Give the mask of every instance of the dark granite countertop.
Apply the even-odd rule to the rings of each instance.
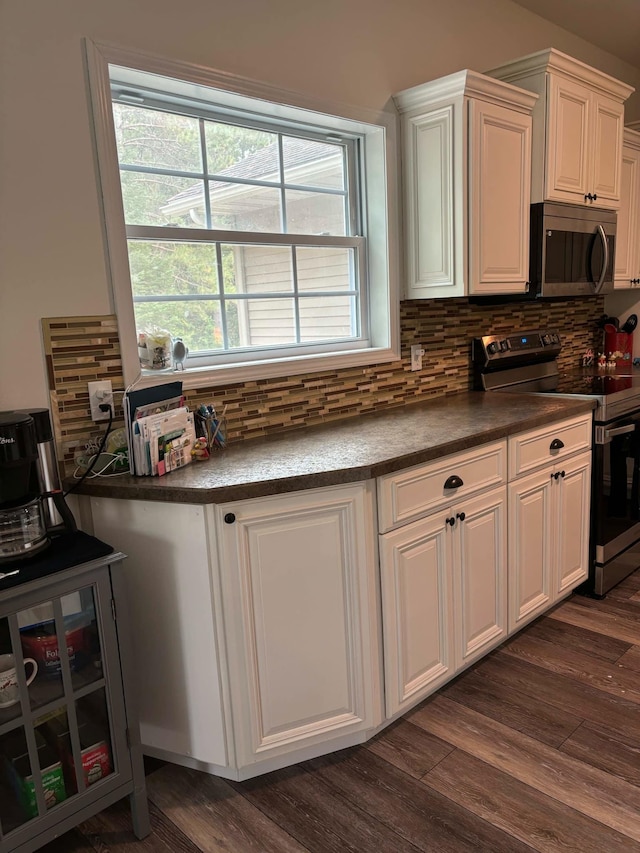
[[[214,454],[205,462],[196,462],[162,477],[138,477],[126,475],[88,479],[75,490],[76,494],[116,498],[200,504],[224,502],[369,479],[593,410],[595,403],[587,399],[541,395],[464,392],[409,405],[403,408],[382,411],[267,438],[238,443]]]

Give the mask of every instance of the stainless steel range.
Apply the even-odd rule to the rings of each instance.
[[[489,391],[555,394],[584,397],[595,401],[594,422],[590,577],[584,589],[600,597],[640,566],[640,372],[629,365],[612,370],[594,367],[562,372],[558,369],[557,358],[561,350],[561,335],[555,330],[537,330],[513,335],[489,335],[473,340],[472,354],[475,389]]]

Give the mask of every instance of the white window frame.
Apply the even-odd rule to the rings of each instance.
[[[398,123],[396,112],[374,111],[325,102],[196,65],[133,52],[85,39],[84,43],[92,108],[113,311],[117,316],[125,384],[147,385],[181,378],[185,389],[397,361],[400,357],[399,306],[399,255],[397,147]],[[111,66],[116,66],[119,81],[134,88],[145,82],[145,74],[164,76],[163,96],[190,97],[200,101],[210,99],[214,88],[216,103],[236,107],[240,97],[268,104],[264,111],[283,123],[294,121],[344,133],[361,135],[363,150],[363,184],[367,191],[363,204],[363,227],[366,240],[367,282],[361,294],[368,303],[369,342],[366,346],[336,350],[336,344],[320,345],[308,354],[261,358],[203,367],[190,367],[187,360],[186,370],[175,372],[140,371],[123,205],[111,101]],[[146,76],[148,85],[158,81]]]

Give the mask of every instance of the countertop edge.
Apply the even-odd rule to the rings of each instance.
[[[172,477],[177,476],[180,472],[161,478],[127,476],[127,482],[117,482],[117,478],[104,481],[87,480],[72,492],[81,496],[205,505],[218,504],[303,490],[365,481],[466,450],[591,411],[597,406],[592,399],[552,397],[556,407],[555,411],[531,412],[514,421],[497,423],[492,427],[418,449],[405,454],[397,454],[366,464],[357,464],[269,479],[248,480],[230,485],[215,486],[172,484]],[[357,429],[358,418],[339,421],[342,428],[351,423]],[[198,466],[216,464],[215,457],[204,463],[191,463]],[[296,440],[304,442],[305,429],[296,434]],[[508,395],[512,397],[526,397],[526,402],[531,405],[532,395]],[[67,490],[75,484],[72,479],[64,482]],[[242,453],[242,444],[234,448],[236,454]],[[415,413],[417,407],[407,407],[407,412]],[[260,446],[251,441],[251,452]],[[401,417],[403,412],[396,409],[393,415]],[[429,401],[422,403],[428,413]],[[375,413],[383,417],[391,412]],[[335,423],[318,429],[335,427]]]

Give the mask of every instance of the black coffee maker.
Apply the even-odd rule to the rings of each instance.
[[[40,552],[50,544],[50,536],[58,532],[76,530],[74,518],[64,499],[58,475],[49,412],[45,408],[31,411],[0,411],[0,563],[27,558]]]

